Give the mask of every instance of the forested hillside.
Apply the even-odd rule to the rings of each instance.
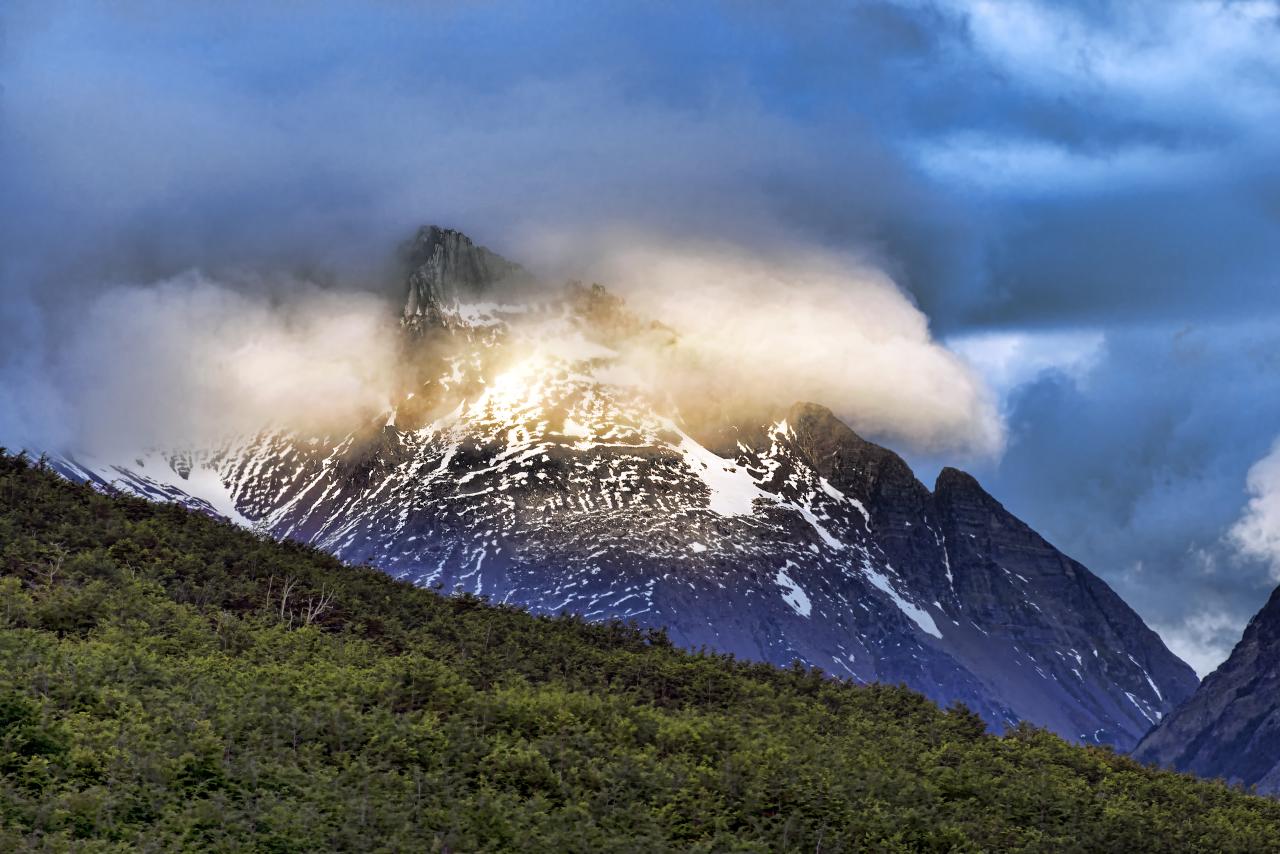
[[[1280,804],[1183,775],[1149,769],[1106,749],[1077,747],[1029,726],[993,737],[962,707],[943,711],[901,687],[851,685],[802,668],[788,670],[675,650],[661,633],[531,615],[468,597],[446,598],[295,544],[282,544],[178,507],[100,494],[11,455],[0,460],[0,850],[758,851],[1094,851],[1280,851]]]

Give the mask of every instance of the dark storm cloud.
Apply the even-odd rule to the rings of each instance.
[[[1248,468],[1267,453],[1280,423],[1280,331],[1263,323],[1221,329],[1197,327],[1145,329],[1111,333],[1104,363],[1081,380],[1050,372],[1017,390],[1010,402],[1010,442],[1004,457],[983,479],[1007,506],[1111,582],[1118,592],[1161,632],[1176,651],[1202,670],[1226,655],[1243,625],[1276,583],[1264,561],[1244,559],[1226,535],[1240,514]]]
[[[1128,12],[1026,13],[1063,53],[1031,68],[1007,49],[1029,35],[992,30],[991,13],[960,4],[860,2],[795,12],[753,2],[670,8],[648,4],[435,4],[424,7],[317,5],[303,15],[239,5],[22,6],[7,15],[4,106],[5,211],[14,250],[81,264],[93,274],[151,277],[193,265],[270,262],[363,267],[398,234],[424,218],[443,218],[514,244],[522,231],[550,224],[579,229],[605,220],[742,240],[797,239],[870,253],[915,294],[942,330],[973,324],[1090,322],[1150,301],[1205,310],[1202,276],[1212,271],[1261,301],[1270,299],[1256,273],[1275,261],[1277,186],[1266,142],[1219,107],[1200,111],[1199,101],[1222,94],[1191,90],[1179,101],[1097,70],[1105,61],[1149,63],[1161,38],[1178,58],[1196,33],[1161,30],[1134,4]],[[1026,176],[1017,165],[1030,151],[1059,155],[1061,166]],[[967,171],[963,183],[934,169],[940,151]],[[1082,188],[1075,174],[1109,165],[1113,172]],[[1224,271],[1220,259],[1234,239],[1237,264]]]
[[[1271,347],[1258,327],[1280,314],[1280,14],[1270,2],[1074,3],[872,0],[799,8],[747,1],[727,3],[308,4],[8,3],[0,14],[0,366],[0,420],[8,431],[66,420],[46,381],[49,358],[75,330],[81,307],[108,283],[149,283],[195,268],[243,290],[287,292],[300,279],[322,289],[382,291],[392,246],[417,223],[436,220],[470,231],[498,250],[557,266],[619,228],[661,239],[850,252],[883,269],[912,294],[939,333],[956,339],[996,331],[1034,340],[1069,328],[1103,336],[1108,344],[1081,384],[1039,373],[1007,401],[1011,447],[992,488],[1063,547],[1092,563],[1159,625],[1175,625],[1201,593],[1222,606],[1229,634],[1258,597],[1258,568],[1236,563],[1220,539],[1244,506],[1244,473],[1280,431]]]
[[[1171,322],[1184,318],[1249,319],[1259,310],[1276,311],[1280,306],[1280,211],[1274,205],[1280,197],[1280,171],[1261,161],[1222,176],[1173,177],[1167,185],[1097,189],[1084,198],[1034,199],[1010,204],[999,239],[992,242],[988,258],[990,298],[967,307],[968,322],[1007,325],[1057,323],[1066,325]]]
[[[5,97],[5,165],[15,191],[4,201],[7,218],[24,222],[12,244],[83,265],[92,274],[152,275],[189,266],[299,258],[329,263],[370,256],[371,245],[432,216],[502,239],[538,224],[579,227],[604,220],[765,240],[780,227],[806,230],[843,245],[913,240],[929,218],[934,194],[884,132],[900,124],[901,103],[887,90],[894,80],[915,81],[964,40],[961,20],[928,8],[907,10],[882,3],[799,18],[751,4],[685,12],[642,4],[480,6],[439,4],[423,8],[316,6],[303,18],[270,11],[246,25],[247,6],[193,6],[175,12],[145,3],[111,11],[28,6],[10,14]],[[791,209],[823,212],[819,220],[792,225]]]

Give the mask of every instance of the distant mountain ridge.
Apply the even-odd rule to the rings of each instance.
[[[1204,680],[1193,696],[1155,727],[1134,750],[1136,758],[1206,777],[1219,778],[1256,788],[1261,793],[1280,795],[1280,588],[1276,589],[1263,609],[1249,623],[1240,641],[1226,661]]]
[[[314,543],[346,560],[371,563],[398,577],[548,612],[572,611],[594,619],[623,618],[668,628],[675,642],[781,664],[800,661],[855,680],[905,683],[944,705],[962,700],[997,728],[1026,719],[1073,739],[1127,749],[1196,687],[1196,677],[1107,585],[1011,515],[968,474],[946,468],[929,491],[896,453],[861,438],[822,406],[803,402],[746,418],[718,418],[617,378],[627,352],[680,353],[679,332],[636,315],[603,287],[574,284],[529,298],[528,273],[455,231],[427,226],[410,241],[403,326],[412,374],[396,404],[360,430],[339,437],[270,430],[213,447],[106,462],[64,456],[56,462],[65,475],[224,515],[281,537]]]

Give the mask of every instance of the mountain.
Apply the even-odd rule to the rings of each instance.
[[[482,247],[477,246],[461,232],[436,226],[425,226],[402,249],[403,260],[408,271],[404,318],[407,325],[423,329],[444,324],[457,318],[448,311],[465,301],[483,297],[498,287],[511,288],[530,281],[532,277],[521,267]]]
[[[529,614],[466,596],[446,597],[337,560],[307,545],[277,541],[182,507],[99,493],[15,457],[0,457],[0,851],[823,851],[1280,851],[1280,802],[1146,766],[1106,749],[1072,745],[1044,731],[1021,725],[998,738],[969,710],[943,710],[903,687],[849,685],[800,668],[783,668],[679,650],[660,631]]]
[[[930,491],[899,456],[860,437],[821,405],[800,403],[768,411],[739,406],[730,394],[686,393],[678,380],[698,368],[677,331],[639,315],[600,285],[531,289],[529,274],[454,231],[430,226],[409,243],[402,331],[408,374],[396,404],[358,431],[334,437],[273,428],[211,448],[157,451],[114,462],[64,455],[56,464],[68,476],[225,516],[273,535],[316,545],[344,560],[373,564],[400,579],[549,613],[574,612],[593,620],[622,619],[666,628],[676,643],[778,664],[799,661],[860,682],[904,683],[943,705],[961,700],[998,730],[1025,719],[1077,740],[1127,749],[1196,687],[1196,677],[1099,578],[1052,547],[961,471],[945,469]]]
[[[1134,753],[1139,759],[1207,777],[1218,778],[1256,788],[1260,792],[1280,795],[1280,588],[1276,589],[1263,609],[1252,619],[1228,660],[1204,680],[1193,696],[1164,719],[1140,743]]]

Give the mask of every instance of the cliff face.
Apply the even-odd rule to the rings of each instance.
[[[1141,741],[1134,753],[1139,759],[1207,777],[1219,777],[1272,794],[1280,794],[1280,589],[1275,590],[1264,608],[1254,617],[1227,661],[1207,677],[1191,698],[1170,715]]]
[[[422,227],[402,249],[408,272],[404,317],[406,325],[423,328],[440,325],[456,318],[459,304],[480,300],[501,284],[517,284],[531,278],[523,268],[476,244],[462,232],[433,225]]]
[[[1102,580],[1055,548],[990,496],[971,475],[950,467],[941,470],[932,492],[917,480],[900,456],[858,437],[826,411],[810,405],[792,421],[810,458],[831,483],[864,501],[874,521],[874,537],[886,558],[920,599],[954,606],[948,651],[969,670],[981,673],[991,692],[1021,710],[1021,716],[1081,740],[1128,745],[1195,689],[1198,679]],[[1125,721],[1121,731],[1089,727],[1093,721]],[[992,628],[1003,640],[992,643]]]
[[[410,244],[404,320],[414,364],[411,388],[365,428],[341,437],[270,431],[183,455],[159,454],[106,466],[63,459],[66,473],[167,500],[183,501],[423,584],[464,591],[550,613],[564,611],[667,627],[675,641],[784,665],[796,660],[857,681],[903,682],[943,704],[962,700],[996,728],[1027,719],[1078,740],[1127,748],[1196,686],[1195,677],[1103,582],[1038,536],[961,471],[945,469],[931,492],[894,452],[863,439],[822,406],[802,402],[753,419],[691,424],[669,400],[619,380],[619,354],[635,347],[677,348],[673,330],[635,316],[604,288],[571,286],[534,304],[512,298],[527,273],[453,231],[424,228]]]

